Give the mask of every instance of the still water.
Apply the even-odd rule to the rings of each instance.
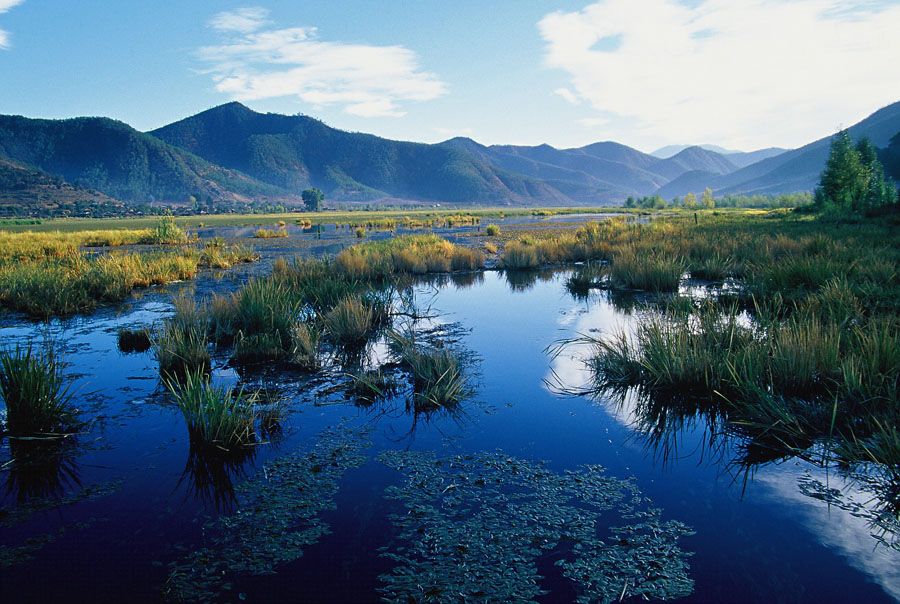
[[[117,328],[156,324],[171,313],[171,293],[184,289],[198,296],[233,288],[241,273],[151,291],[121,307],[43,326],[10,320],[0,329],[3,345],[52,338],[62,345],[80,408],[93,422],[75,441],[25,469],[8,462],[17,444],[4,439],[0,453],[4,488],[0,511],[0,599],[4,602],[158,601],[177,595],[181,583],[207,586],[186,596],[226,601],[345,602],[407,597],[418,576],[438,574],[452,587],[464,558],[473,573],[484,573],[482,600],[534,599],[546,602],[568,601],[586,593],[577,569],[559,562],[579,559],[602,566],[610,600],[636,595],[628,565],[659,565],[660,588],[647,591],[649,597],[677,596],[684,601],[882,602],[900,600],[900,553],[873,538],[865,503],[870,497],[860,485],[795,459],[739,471],[732,462],[740,443],[713,432],[701,418],[687,421],[660,441],[637,430],[635,409],[625,403],[562,393],[587,381],[577,346],[554,357],[547,348],[577,334],[610,332],[633,324],[641,316],[601,292],[577,299],[566,291],[567,271],[514,276],[490,272],[416,285],[417,306],[430,311],[429,330],[465,353],[472,394],[456,413],[414,414],[407,409],[405,392],[366,406],[345,393],[346,377],[334,358],[315,376],[273,367],[238,369],[217,358],[213,378],[222,383],[265,388],[288,409],[277,430],[243,459],[224,464],[208,463],[191,453],[184,421],[161,389],[152,352],[124,354],[117,350]],[[632,552],[627,536],[600,543],[574,538],[573,519],[597,500],[579,502],[579,487],[597,468],[596,498],[627,490],[635,497],[603,505],[599,530],[643,521],[656,524],[643,558],[612,559],[610,552]],[[548,527],[549,542],[538,546],[522,523]],[[533,488],[526,503],[494,508],[496,501]],[[436,498],[461,516],[426,517]],[[487,499],[464,499],[484,485],[499,484]],[[385,359],[385,346],[376,343],[369,355],[371,365]],[[456,601],[453,591],[430,593],[433,601]],[[554,529],[569,536],[557,544]]]

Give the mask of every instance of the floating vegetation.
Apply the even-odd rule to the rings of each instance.
[[[163,592],[167,599],[177,601],[215,601],[226,591],[235,577],[244,574],[272,574],[278,566],[302,557],[304,548],[315,543],[330,530],[320,517],[322,512],[333,509],[339,481],[347,470],[360,466],[366,459],[362,452],[369,444],[366,431],[340,426],[320,433],[311,451],[292,454],[269,463],[258,475],[235,488],[235,513],[213,520],[205,527],[206,545],[170,567],[170,574]]]
[[[398,564],[392,571],[381,576],[383,598],[390,602],[425,602],[462,601],[494,602],[533,601],[544,594],[536,561],[555,552],[561,555],[556,563],[577,592],[577,602],[611,602],[628,598],[671,599],[688,596],[694,588],[688,573],[687,554],[677,545],[680,538],[693,533],[685,524],[662,520],[660,510],[650,507],[633,482],[608,476],[600,466],[587,466],[577,472],[554,473],[540,464],[493,453],[439,459],[429,452],[388,451],[378,459],[405,476],[405,484],[388,488],[387,497],[402,502],[407,511],[391,517],[399,531],[400,543],[383,549],[382,554]]]

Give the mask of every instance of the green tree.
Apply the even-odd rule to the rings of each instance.
[[[711,187],[707,187],[704,191],[702,195],[701,202],[702,206],[707,209],[711,209],[715,207],[715,201]]]
[[[692,192],[689,193],[684,196],[684,207],[687,209],[696,209],[698,206],[696,195]]]
[[[859,150],[855,147],[848,132],[844,129],[832,139],[829,155],[825,168],[821,175],[819,188],[816,193],[816,204],[820,207],[824,205],[832,205],[848,210],[859,204],[865,190],[865,169],[862,162]]]
[[[324,193],[320,190],[316,188],[311,188],[302,191],[301,196],[306,208],[310,211],[317,211],[320,209],[321,205],[325,198]]]

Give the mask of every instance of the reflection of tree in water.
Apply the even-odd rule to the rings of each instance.
[[[71,488],[80,488],[81,484],[76,460],[77,444],[72,436],[64,438],[8,438],[11,457],[6,478],[6,489],[8,494],[14,495],[19,504],[38,499],[62,498]]]

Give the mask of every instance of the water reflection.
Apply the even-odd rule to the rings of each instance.
[[[42,439],[25,439],[9,437],[10,458],[6,480],[6,488],[7,494],[14,497],[19,504],[38,499],[54,499],[63,497],[70,490],[81,485],[76,457],[77,447],[74,437]]]
[[[191,442],[184,469],[178,482],[178,487],[186,483],[190,496],[207,506],[218,511],[230,511],[236,502],[234,486],[235,482],[245,479],[247,475],[246,467],[256,456],[256,447],[243,447],[230,451],[216,450],[201,446]]]

